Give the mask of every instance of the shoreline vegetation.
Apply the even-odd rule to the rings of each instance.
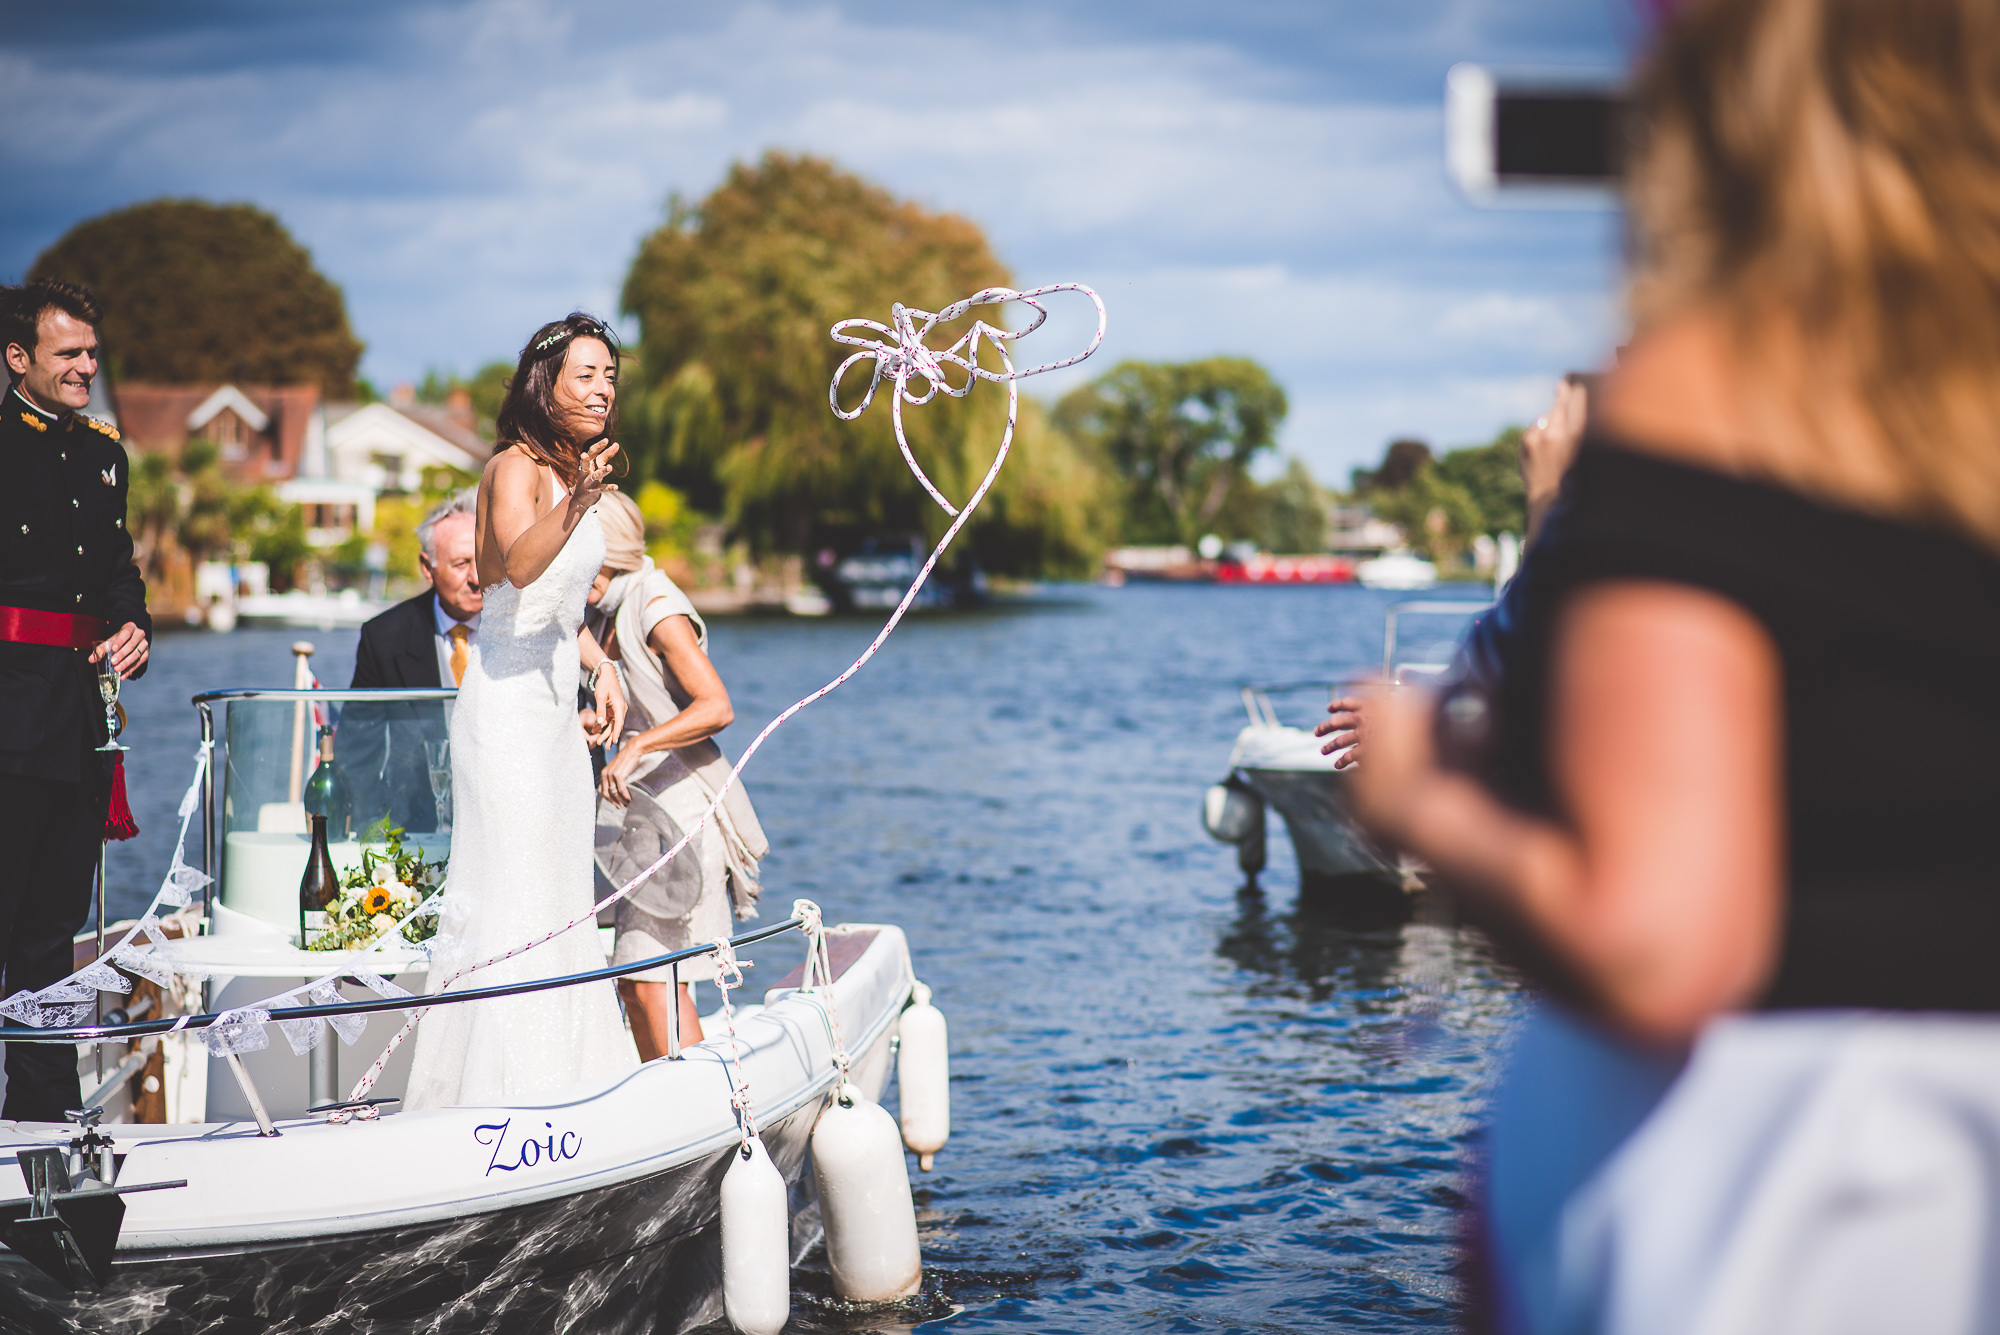
[[[717,609],[774,602],[827,579],[838,560],[882,539],[933,545],[947,522],[902,465],[885,412],[843,424],[826,411],[826,386],[841,357],[826,328],[854,314],[885,318],[892,301],[932,309],[1012,277],[971,219],[927,211],[820,158],[776,152],[740,163],[699,203],[670,196],[662,224],[640,242],[622,285],[621,310],[640,330],[623,368],[618,436],[630,462],[624,485],[645,514],[647,550],[669,575]],[[1358,535],[1432,559],[1445,579],[1483,573],[1499,535],[1525,531],[1517,429],[1438,457],[1420,440],[1392,441],[1377,468],[1354,470],[1345,489],[1328,488],[1275,444],[1289,407],[1282,385],[1250,358],[1219,356],[1184,363],[1124,362],[1051,403],[1023,394],[1013,457],[940,574],[1010,587],[1097,577],[1112,549],[1216,543],[1291,556],[1352,549]],[[369,402],[384,397],[357,373],[363,344],[350,330],[342,294],[273,216],[251,206],[162,199],[80,222],[38,258],[29,274],[89,283],[105,301],[105,371],[115,396],[117,382],[317,384],[326,397]],[[379,494],[370,531],[312,540],[299,507],[282,501],[272,485],[229,476],[212,441],[195,438],[177,456],[135,451],[130,519],[139,561],[164,620],[196,605],[203,562],[261,563],[273,590],[361,587],[382,598],[419,588],[415,525],[436,501],[472,477],[430,469],[416,489]],[[989,463],[1005,409],[998,394],[935,401],[906,419],[912,446],[947,496],[964,497]],[[469,401],[476,430],[488,441],[512,364],[494,361],[465,376],[433,369],[399,396],[421,405]],[[242,329],[259,329],[254,366],[244,361]]]

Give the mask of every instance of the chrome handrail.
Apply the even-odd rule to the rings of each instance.
[[[1394,660],[1399,615],[1474,615],[1492,608],[1493,601],[1476,603],[1464,602],[1420,601],[1393,603],[1387,610],[1385,624],[1385,639],[1382,668],[1382,678],[1387,681],[1396,681],[1398,666]]]
[[[318,1005],[268,1009],[270,1022],[415,1009],[549,990],[620,977],[679,963],[717,950],[712,942],[636,962],[578,973],[468,990]],[[213,1027],[228,1011],[100,1026],[54,1029],[6,1026],[0,1030],[6,1042],[65,1043],[123,1039]],[[805,930],[807,920],[797,915],[731,939],[732,949],[756,944],[792,930]]]
[[[1337,698],[1342,691],[1359,683],[1363,679],[1350,677],[1309,679],[1266,683],[1250,683],[1239,687],[1239,695],[1253,726],[1284,726],[1269,702],[1268,695],[1311,689],[1327,690],[1329,702]]]
[[[230,701],[242,699],[267,699],[291,701],[326,701],[339,702],[369,700],[397,701],[402,700],[443,700],[456,698],[458,688],[350,688],[283,689],[277,688],[229,688],[203,692],[192,697],[191,701],[198,709],[216,701]]]

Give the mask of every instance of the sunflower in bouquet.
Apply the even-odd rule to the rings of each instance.
[[[420,847],[411,851],[404,847],[404,831],[384,820],[363,833],[361,863],[343,872],[340,893],[326,907],[326,929],[306,944],[306,949],[320,951],[363,949],[376,945],[394,931],[412,945],[427,940],[437,932],[438,918],[434,907],[417,912],[422,901],[442,883],[447,861],[426,861]]]

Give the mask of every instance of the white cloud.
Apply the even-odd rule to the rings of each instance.
[[[693,15],[643,5],[606,15],[545,0],[476,0],[370,18],[375,56],[192,64],[185,50],[115,71],[0,56],[0,114],[12,123],[63,108],[64,136],[20,136],[0,153],[29,177],[101,164],[75,187],[108,205],[167,193],[255,201],[277,212],[346,291],[371,375],[386,382],[511,355],[535,324],[575,305],[611,312],[629,259],[672,189],[698,199],[733,161],[775,146],[823,153],[927,205],[977,219],[1023,283],[1076,279],[1099,285],[1111,308],[1111,335],[1097,360],[1036,391],[1054,392],[1125,357],[1180,359],[1230,352],[1259,358],[1286,384],[1294,406],[1284,443],[1333,479],[1399,433],[1459,444],[1533,412],[1558,373],[1600,359],[1616,336],[1611,229],[1605,217],[1474,212],[1443,184],[1437,99],[1365,97],[1376,62],[1400,61],[1424,82],[1482,39],[1464,0],[1395,25],[1378,10],[1345,66],[1316,82],[1218,22],[1163,32],[1135,7],[1128,22],[1081,29],[1045,14],[1011,22],[945,10],[742,7]],[[1066,350],[1080,334],[1066,315],[1037,339]],[[60,228],[14,245],[29,257]]]

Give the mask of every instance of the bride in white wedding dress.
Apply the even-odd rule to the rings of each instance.
[[[589,741],[616,736],[626,709],[614,669],[595,674],[604,652],[581,628],[589,589],[604,558],[604,541],[596,511],[617,446],[605,438],[615,409],[616,339],[599,321],[579,314],[539,329],[524,351],[497,423],[503,445],[486,467],[478,494],[476,562],[485,600],[450,727],[455,823],[441,921],[428,976],[434,990],[458,972],[587,914],[593,901],[594,786],[587,740],[575,707],[579,683],[589,670],[601,726]],[[405,1108],[516,1102],[637,1066],[638,1054],[624,1025],[611,981],[433,1009],[419,1025]],[[454,989],[480,987],[603,968],[605,960],[593,918],[532,950],[459,978]]]

